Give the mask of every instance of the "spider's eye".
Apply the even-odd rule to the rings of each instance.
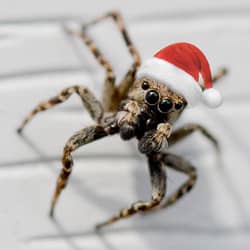
[[[163,113],[167,113],[173,106],[173,104],[171,100],[169,99],[163,99],[159,104],[159,111]]]
[[[149,87],[149,83],[145,81],[144,81],[141,86],[143,90],[147,90]]]
[[[178,110],[180,110],[183,106],[183,104],[181,103],[176,103],[175,105],[175,109]]]
[[[154,105],[158,102],[159,98],[159,94],[155,91],[154,90],[150,90],[149,93],[148,91],[145,97],[146,102],[150,105]]]

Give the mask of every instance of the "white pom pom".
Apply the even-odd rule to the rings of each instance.
[[[217,90],[213,88],[210,88],[203,91],[203,100],[206,105],[211,108],[215,108],[221,105],[222,103],[222,98],[220,94]]]

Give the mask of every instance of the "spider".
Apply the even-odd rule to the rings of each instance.
[[[78,85],[66,88],[58,95],[37,105],[24,120],[18,129],[18,133],[22,132],[24,128],[32,119],[35,115],[67,100],[73,94],[78,94],[85,108],[93,119],[95,124],[82,129],[71,136],[64,146],[62,160],[62,167],[51,202],[50,217],[54,216],[54,209],[60,194],[66,186],[73,167],[72,153],[80,147],[99,139],[119,133],[122,140],[128,140],[134,138],[138,140],[138,150],[147,157],[152,188],[151,199],[147,201],[137,201],[127,208],[123,208],[111,218],[97,225],[97,229],[138,213],[168,207],[173,204],[193,188],[197,178],[197,172],[195,167],[185,160],[178,156],[162,150],[182,140],[196,131],[200,132],[218,148],[218,142],[210,132],[201,125],[190,123],[176,130],[171,129],[186,107],[193,106],[202,100],[209,106],[218,106],[221,102],[219,94],[212,87],[212,82],[215,82],[225,75],[227,69],[222,69],[211,79],[210,69],[207,60],[202,52],[194,45],[187,43],[178,43],[170,45],[156,53],[154,57],[142,64],[140,57],[127,32],[120,13],[112,11],[81,27],[80,31],[74,31],[68,28],[68,33],[81,39],[90,50],[100,65],[104,67],[106,74],[104,84],[102,101],[98,100],[88,88]],[[87,28],[107,18],[111,18],[117,26],[133,59],[133,63],[121,82],[116,86],[114,72],[111,65],[87,33]],[[166,166],[187,175],[188,179],[164,202],[163,201],[166,191]],[[204,84],[199,83],[199,76],[203,76]]]

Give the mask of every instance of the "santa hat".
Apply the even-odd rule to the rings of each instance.
[[[141,65],[137,73],[137,78],[146,77],[151,78],[167,85],[171,89],[184,97],[188,103],[188,106],[194,106],[202,101],[203,103],[212,108],[218,107],[223,102],[220,93],[213,88],[211,73],[209,64],[204,54],[194,45],[187,43],[175,43],[162,49],[151,58]],[[203,92],[199,82],[201,76],[203,83]]]

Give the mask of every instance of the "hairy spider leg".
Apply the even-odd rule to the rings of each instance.
[[[111,17],[117,25],[118,29],[120,32],[124,40],[129,52],[132,56],[133,62],[130,68],[126,74],[125,75],[123,79],[119,84],[117,88],[118,96],[118,97],[120,101],[126,97],[130,88],[132,85],[135,79],[135,75],[137,71],[141,64],[140,54],[139,53],[132,41],[126,28],[126,26],[121,14],[117,11],[112,11],[103,16],[102,19],[106,18]]]
[[[228,72],[227,68],[220,68],[213,77],[212,80],[213,83],[217,83],[217,81],[218,81],[226,75],[228,74]]]
[[[174,131],[173,132],[168,140],[169,147],[189,136],[195,132],[197,131],[202,133],[201,134],[204,136],[214,145],[217,150],[219,150],[219,144],[217,140],[207,129],[202,126],[198,124],[193,123],[189,123]]]
[[[163,164],[163,162],[158,159],[158,154],[152,154],[148,156],[149,171],[151,179],[152,191],[151,200],[149,201],[138,201],[132,204],[129,208],[125,208],[121,209],[119,213],[115,215],[106,221],[97,225],[96,226],[97,230],[104,226],[109,225],[119,220],[133,215],[139,212],[148,211],[159,205],[163,198],[164,198],[166,190],[166,169]]]
[[[197,172],[195,167],[193,166],[187,161],[178,156],[171,154],[167,153],[169,154],[162,154],[161,159],[165,165],[179,172],[181,172],[188,175],[190,177],[189,178],[177,191],[170,195],[170,196],[167,200],[160,208],[165,208],[173,204],[191,190],[195,184],[197,179]]]
[[[82,32],[77,32],[73,31],[66,27],[66,31],[71,34],[77,36],[83,40],[83,41],[90,50],[101,66],[103,66],[106,72],[106,76],[104,84],[102,101],[103,99],[103,105],[106,112],[113,111],[117,111],[120,101],[126,97],[128,92],[134,81],[136,72],[141,63],[140,57],[138,52],[131,40],[127,31],[123,20],[119,12],[113,11],[82,26]],[[133,59],[133,64],[117,87],[115,85],[115,77],[114,72],[111,65],[105,57],[97,47],[93,40],[87,35],[86,30],[91,25],[95,24],[107,18],[112,18],[117,25],[118,28]]]
[[[25,126],[32,120],[34,116],[40,112],[44,111],[53,107],[58,104],[65,102],[71,95],[75,93],[76,94],[80,97],[84,106],[89,113],[92,118],[97,122],[100,123],[101,120],[103,116],[103,109],[102,105],[96,98],[92,92],[87,88],[80,86],[74,86],[63,89],[60,94],[46,101],[42,102],[35,107],[28,115],[23,121],[17,131],[21,133]]]
[[[82,129],[74,134],[67,142],[64,147],[62,161],[63,167],[59,176],[57,180],[56,188],[52,199],[50,212],[50,216],[53,217],[54,213],[54,209],[61,191],[66,187],[68,179],[72,171],[73,164],[72,153],[77,149],[82,146],[109,135],[108,128],[100,125],[94,125]]]
[[[215,74],[212,78],[213,85],[215,83],[217,84],[220,79],[221,79],[228,74],[228,69],[226,68],[220,68]],[[201,83],[200,86],[202,89],[203,90],[205,89],[203,85]]]
[[[115,85],[115,75],[111,64],[110,63],[101,52],[97,47],[93,40],[85,33],[87,32],[77,32],[69,30],[68,29],[68,33],[72,33],[71,34],[79,37],[85,44],[90,50],[100,65],[104,68],[105,72],[105,77],[103,89],[103,92],[102,101],[105,112],[114,111],[118,110],[117,109],[118,104],[117,101],[117,97]]]

